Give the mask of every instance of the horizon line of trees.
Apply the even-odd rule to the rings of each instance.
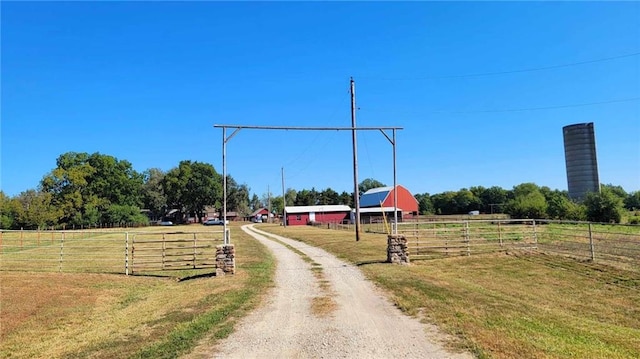
[[[156,168],[148,169],[141,173],[134,170],[130,162],[99,153],[66,152],[56,159],[56,168],[44,176],[37,189],[29,189],[12,198],[0,191],[0,229],[30,229],[54,227],[88,227],[100,224],[145,225],[152,219],[161,219],[171,208],[202,221],[206,207],[212,206],[220,210],[223,200],[222,177],[211,164],[185,160],[166,172]],[[475,210],[485,213],[507,213],[513,218],[540,218],[621,223],[625,210],[640,210],[640,191],[628,193],[621,187],[609,184],[603,185],[599,193],[589,193],[583,201],[572,201],[566,191],[555,190],[532,183],[523,183],[509,190],[496,186],[487,188],[478,186],[434,194],[415,194],[420,214],[466,214]],[[314,188],[298,190],[288,188],[283,196],[251,194],[247,184],[238,184],[233,177],[227,174],[227,210],[245,218],[258,208],[270,206],[272,213],[282,213],[284,206],[321,205],[341,204],[353,207],[353,193],[339,193],[329,187],[319,191]],[[386,185],[368,177],[358,185],[359,196],[370,189]]]

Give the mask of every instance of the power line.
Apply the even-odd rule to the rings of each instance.
[[[606,101],[585,103],[564,105],[552,106],[536,107],[513,109],[489,110],[482,110],[460,111],[433,111],[431,112],[440,113],[462,114],[475,113],[492,113],[509,112],[532,111],[542,110],[557,109],[578,107],[598,105],[605,104],[625,102],[636,101],[640,100],[640,97],[632,97],[634,98],[621,99]]]
[[[636,56],[640,55],[640,52],[626,54],[610,57],[563,64],[521,69],[503,71],[468,74],[446,75],[433,75],[421,77],[399,78],[379,78],[364,76],[359,76],[359,78],[366,79],[374,79],[388,81],[398,81],[419,80],[442,79],[460,78],[479,77],[501,75],[519,73],[541,71],[582,65],[608,61],[630,57]]]
[[[620,99],[605,101],[574,104],[550,106],[532,107],[526,108],[506,109],[484,110],[453,111],[449,110],[427,110],[426,113],[453,114],[463,114],[486,113],[496,113],[515,112],[532,111],[543,110],[558,109],[579,107],[599,105],[626,102],[636,101],[640,100],[640,97],[631,97],[633,98]],[[369,111],[375,112],[401,114],[407,115],[418,114],[392,110],[388,111],[371,108]]]

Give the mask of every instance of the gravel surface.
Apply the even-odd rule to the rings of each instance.
[[[321,249],[290,239],[269,234],[247,225],[241,228],[266,246],[275,254],[278,263],[276,271],[276,284],[266,304],[243,319],[236,331],[215,348],[215,354],[211,358],[474,358],[468,353],[454,353],[446,350],[442,344],[442,337],[433,326],[429,326],[403,314],[382,296],[381,292],[365,279],[357,268],[340,260]],[[304,253],[322,266],[323,279],[328,281],[330,285],[320,286],[320,279],[311,272],[311,265],[303,260],[301,256],[281,244],[268,238],[274,238]],[[336,305],[328,314],[323,315],[311,310],[313,298],[328,297],[328,292]]]

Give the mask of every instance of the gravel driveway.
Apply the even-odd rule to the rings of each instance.
[[[414,319],[403,314],[387,300],[382,295],[370,282],[366,281],[357,268],[342,261],[321,249],[297,241],[267,233],[246,225],[241,228],[269,248],[277,258],[276,283],[267,303],[243,319],[236,331],[215,348],[214,358],[473,358],[469,353],[454,353],[447,351],[439,341],[442,337],[434,327],[425,325]],[[295,248],[310,257],[316,264],[312,264],[281,243]]]

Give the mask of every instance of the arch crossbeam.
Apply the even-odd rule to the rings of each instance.
[[[266,126],[244,125],[235,125],[215,124],[213,128],[222,128],[222,139],[223,195],[223,220],[225,237],[224,242],[230,244],[229,232],[227,229],[227,184],[226,161],[226,145],[241,129],[262,130],[307,131],[380,131],[392,145],[393,149],[394,211],[394,218],[393,233],[396,234],[398,221],[397,214],[397,195],[395,190],[397,186],[396,165],[396,131],[404,129],[401,127],[313,127],[291,126]],[[356,221],[355,225],[356,235],[356,240],[359,240],[360,228],[360,218],[358,205],[355,205]],[[227,137],[226,129],[233,129],[235,130]],[[386,131],[392,131],[391,138]],[[354,196],[359,196],[356,189]],[[358,203],[357,199],[354,203]]]

